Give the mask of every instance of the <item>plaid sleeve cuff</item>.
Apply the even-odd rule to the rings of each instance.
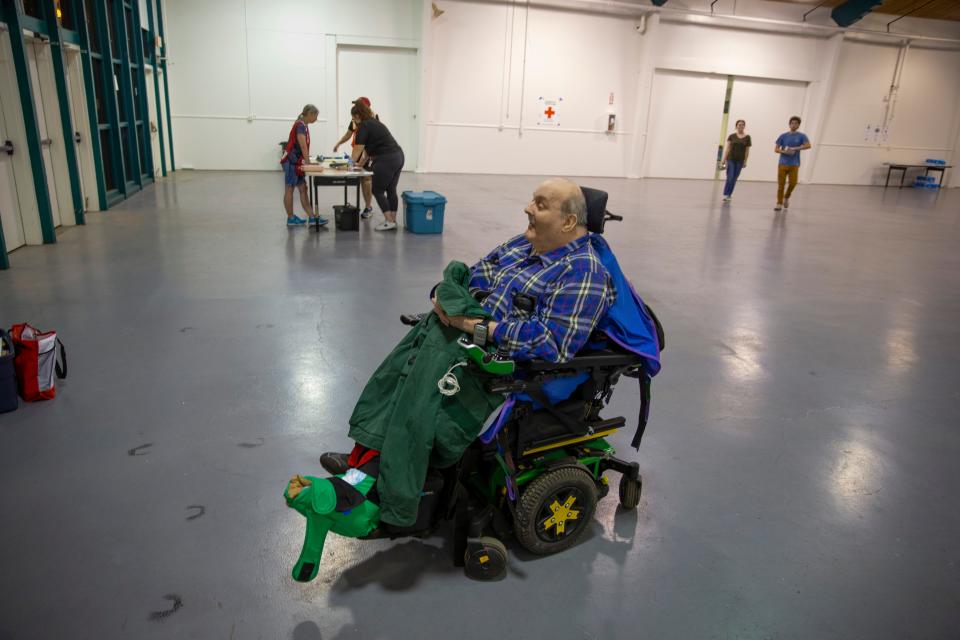
[[[508,331],[513,323],[505,322],[498,322],[492,334],[493,341],[498,345],[505,345],[509,334]],[[513,333],[516,333],[515,329]]]

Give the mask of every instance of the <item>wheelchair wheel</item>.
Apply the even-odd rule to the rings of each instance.
[[[626,475],[622,475],[619,486],[619,494],[620,504],[626,509],[631,510],[637,507],[639,503],[642,486],[642,481],[639,477],[635,480],[631,479]]]
[[[464,556],[464,571],[466,576],[472,579],[480,581],[493,581],[501,579],[506,575],[507,563],[507,551],[505,545],[498,539],[491,537],[480,537],[478,545],[469,544]]]
[[[594,513],[597,501],[597,487],[593,476],[585,469],[578,467],[565,467],[544,473],[529,483],[519,500],[516,511],[515,533],[518,540],[523,547],[535,554],[542,555],[557,553],[573,545],[587,529]]]

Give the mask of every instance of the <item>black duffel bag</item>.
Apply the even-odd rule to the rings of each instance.
[[[337,205],[333,207],[335,219],[335,223],[337,230],[346,231],[359,231],[359,209],[355,206],[348,204],[346,205]]]
[[[10,412],[18,408],[18,395],[14,361],[15,357],[15,350],[13,341],[9,333],[3,329],[0,329],[0,366],[0,413]]]

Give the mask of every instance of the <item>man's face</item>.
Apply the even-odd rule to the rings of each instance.
[[[791,120],[789,123],[789,128],[791,132],[795,132],[799,128],[800,122],[796,120]]]
[[[524,235],[538,252],[548,251],[566,244],[566,236],[571,229],[565,228],[571,226],[567,218],[572,217],[562,213],[563,191],[560,186],[550,181],[546,181],[539,186],[533,194],[533,198],[523,211],[528,216],[528,226]]]

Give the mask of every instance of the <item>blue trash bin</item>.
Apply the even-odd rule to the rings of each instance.
[[[404,191],[402,195],[404,206],[404,214],[405,226],[410,232],[420,234],[442,234],[446,198],[441,194],[431,191],[418,192]]]

